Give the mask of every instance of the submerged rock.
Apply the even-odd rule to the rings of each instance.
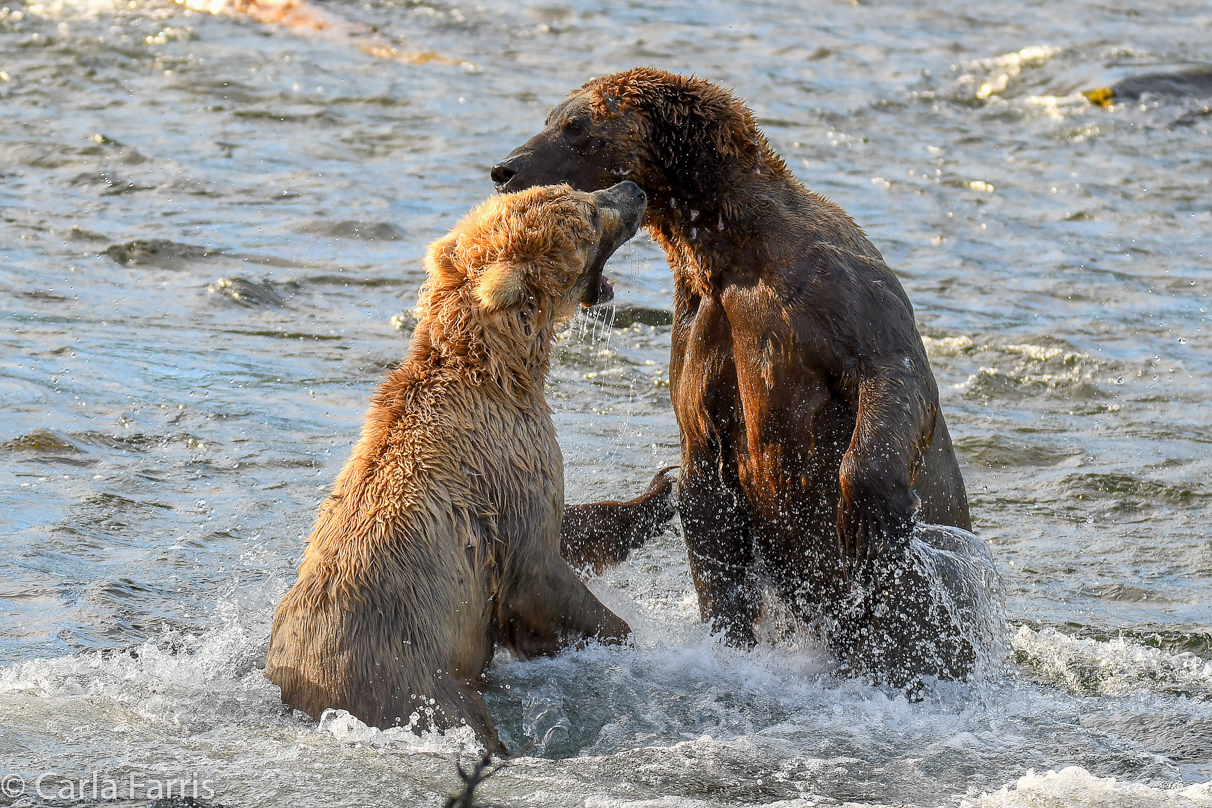
[[[79,454],[83,451],[76,443],[65,436],[46,428],[36,428],[30,432],[16,438],[0,443],[0,451],[11,452],[30,452]]]
[[[259,307],[268,306],[281,307],[286,305],[286,300],[268,279],[254,281],[238,276],[227,278],[221,278],[208,286],[208,292],[212,299],[224,299],[241,306],[250,307]]]
[[[207,248],[160,239],[141,239],[112,245],[100,253],[125,266],[145,265],[168,269],[176,269],[182,265],[217,256],[219,252]]]
[[[615,328],[627,328],[636,323],[654,327],[670,326],[673,322],[673,314],[667,310],[634,306],[620,305],[616,307],[614,323]]]
[[[1108,108],[1119,102],[1138,100],[1147,96],[1166,98],[1212,98],[1212,67],[1199,67],[1181,70],[1151,73],[1125,78],[1107,87],[1098,88],[1082,92],[1083,96],[1093,104]]]
[[[367,222],[344,220],[335,222],[317,221],[306,224],[296,229],[297,233],[330,237],[335,239],[348,238],[370,241],[398,241],[406,236],[398,227],[386,222]]]

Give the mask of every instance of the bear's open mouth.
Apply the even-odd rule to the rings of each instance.
[[[586,294],[580,302],[583,307],[590,308],[611,303],[614,299],[614,295],[613,284],[605,274],[599,274],[595,285],[592,281]],[[591,294],[596,289],[596,294]]]
[[[610,302],[614,297],[613,285],[603,271],[605,265],[620,245],[634,234],[634,228],[628,228],[610,236],[599,246],[596,254],[587,267],[581,281],[584,285],[584,291],[580,299],[581,306],[589,307]]]
[[[625,181],[603,190],[594,192],[594,200],[601,214],[601,236],[594,255],[589,261],[581,281],[586,284],[580,303],[584,306],[594,306],[612,301],[614,297],[613,286],[603,272],[604,266],[620,246],[633,237],[639,228],[646,205],[647,199],[645,192],[633,182]]]

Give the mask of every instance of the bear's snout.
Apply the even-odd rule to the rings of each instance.
[[[635,183],[629,180],[625,180],[607,189],[607,192],[614,193],[626,203],[630,203],[628,207],[644,207],[647,203],[647,195],[641,187]]]
[[[633,236],[640,225],[647,203],[647,195],[643,189],[632,181],[622,181],[606,189],[594,193],[595,200],[600,208],[613,211],[617,215],[621,230],[615,235],[620,239],[614,244],[615,248]]]
[[[496,187],[499,192],[504,192],[508,184],[518,173],[518,168],[513,165],[516,159],[511,157],[497,164],[491,169],[490,176]]]

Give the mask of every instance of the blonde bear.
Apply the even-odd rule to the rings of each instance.
[[[645,192],[629,181],[595,193],[576,192],[565,186],[540,187],[487,200],[429,248],[425,263],[428,277],[419,297],[419,319],[406,360],[389,375],[372,400],[362,435],[316,520],[295,583],[277,607],[266,665],[266,677],[281,687],[283,702],[317,719],[326,708],[344,709],[373,727],[447,728],[467,724],[491,752],[500,750],[499,738],[478,689],[498,643],[525,659],[593,639],[616,643],[627,637],[630,627],[595,598],[560,554],[561,517],[564,504],[563,461],[544,390],[554,332],[560,323],[611,294],[601,268],[613,252],[637,231],[645,206]]]

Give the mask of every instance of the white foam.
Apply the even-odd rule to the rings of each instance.
[[[0,706],[9,701],[35,699],[52,712],[89,701],[123,723],[172,726],[200,732],[230,722],[232,715],[253,715],[265,718],[280,714],[278,690],[263,676],[262,669],[269,614],[244,614],[234,601],[228,600],[217,609],[212,627],[199,636],[169,632],[157,640],[119,651],[87,652],[51,659],[31,659],[0,669]]]
[[[513,727],[515,747],[540,741],[527,755],[576,756],[564,761],[523,756],[492,781],[482,799],[511,793],[528,804],[615,806],[622,808],[699,808],[729,804],[692,789],[698,778],[792,777],[802,798],[746,803],[782,808],[832,804],[833,772],[847,768],[862,779],[877,776],[866,750],[914,748],[913,757],[928,760],[1027,760],[1041,739],[1013,728],[1047,715],[1063,723],[1076,720],[1072,697],[1048,690],[1007,688],[987,701],[978,688],[960,686],[917,703],[866,684],[829,675],[829,656],[807,637],[772,637],[750,652],[721,645],[677,596],[686,593],[679,575],[650,577],[625,567],[613,578],[594,585],[637,629],[633,646],[593,646],[549,659],[494,664],[494,696],[502,730]],[[252,755],[258,762],[228,774],[224,787],[247,797],[264,792],[259,766],[272,759],[280,770],[266,781],[300,798],[317,786],[296,783],[300,771],[321,770],[328,779],[322,789],[339,793],[359,776],[381,777],[391,769],[394,783],[421,795],[454,791],[452,757],[476,756],[480,747],[467,727],[444,732],[372,728],[343,711],[327,711],[318,724],[282,715],[277,691],[260,673],[270,609],[243,616],[225,604],[214,626],[199,637],[183,637],[114,654],[90,653],[0,667],[0,706],[51,727],[43,754],[58,755],[55,738],[71,736],[96,746],[119,732],[166,756],[197,747],[189,764],[208,771],[232,755]],[[1208,806],[1206,787],[1175,789],[1095,778],[1081,769],[1025,777],[1005,788],[984,795],[973,806]],[[1016,634],[1016,649],[1030,648],[1062,667],[1081,655],[1204,675],[1184,657],[1119,642],[1101,643],[1027,629]],[[652,612],[609,583],[627,582],[634,574],[655,588],[669,585],[671,608]],[[611,772],[646,766],[674,779],[669,796],[648,781],[639,791],[619,790]],[[914,803],[901,786],[892,786],[864,805]],[[915,777],[916,765],[895,751],[877,766]],[[584,732],[588,712],[609,714],[605,724],[586,737]],[[541,801],[535,786],[550,792],[551,800]]]
[[[1031,769],[1013,785],[979,797],[975,802],[961,801],[963,808],[1201,808],[1212,805],[1212,782],[1181,788],[1155,788],[1144,784],[1110,778],[1098,778],[1083,768],[1074,766],[1037,775]]]
[[[46,0],[46,2],[33,2],[26,6],[26,10],[30,15],[58,21],[88,19],[104,15],[111,15],[119,13],[125,4],[115,0]]]
[[[656,799],[632,800],[595,796],[586,799],[585,804],[586,808],[699,808],[713,804],[696,799],[669,796]],[[780,806],[785,807],[788,803],[781,803]]]
[[[922,334],[922,340],[928,354],[932,357],[947,357],[964,355],[980,349],[971,337],[965,335],[937,338]]]
[[[1051,628],[1037,631],[1023,625],[1012,637],[1012,647],[1029,665],[1070,691],[1085,695],[1125,696],[1141,691],[1168,691],[1205,696],[1212,695],[1212,663],[1190,652],[1171,653],[1121,638],[1103,641],[1073,637]]]
[[[483,753],[484,747],[478,742],[472,729],[464,726],[449,729],[444,731],[435,729],[416,729],[423,719],[419,713],[413,713],[407,726],[396,727],[385,730],[369,726],[345,710],[328,709],[324,711],[316,728],[317,734],[330,736],[342,744],[378,747],[397,747],[409,752],[439,754],[473,755],[477,756]]]

